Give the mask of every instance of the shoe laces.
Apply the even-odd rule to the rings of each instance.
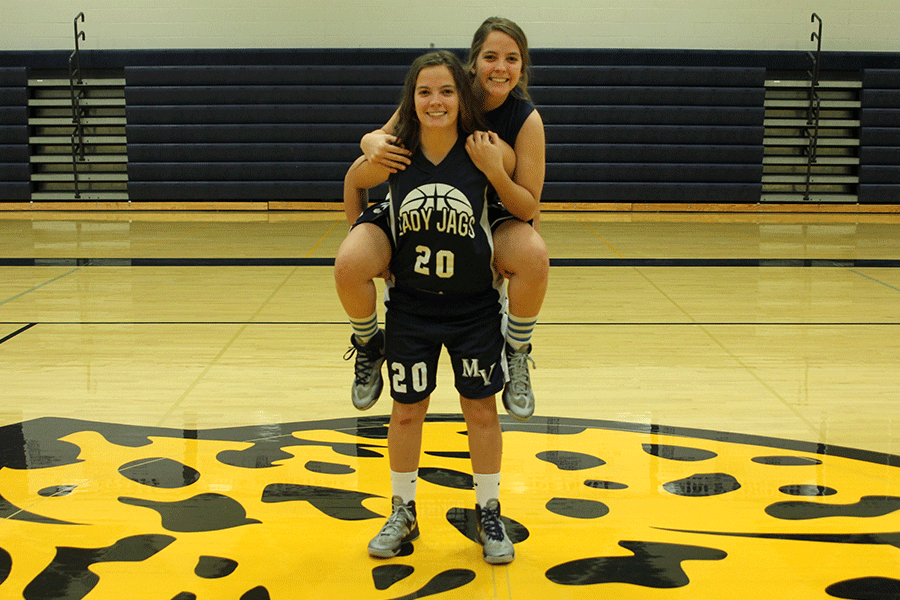
[[[344,360],[350,360],[354,355],[358,355],[355,364],[355,383],[358,385],[367,385],[375,363],[382,355],[377,349],[360,346],[351,345],[344,355]]]
[[[508,358],[510,365],[510,385],[515,393],[526,393],[530,385],[530,378],[528,368],[529,360],[534,368],[537,365],[528,352],[513,352]]]
[[[504,540],[505,534],[498,510],[483,508],[481,510],[481,526],[487,537],[493,540],[500,541]]]
[[[415,520],[408,506],[400,504],[394,507],[393,511],[378,535],[396,535],[401,534],[404,528],[408,528]]]

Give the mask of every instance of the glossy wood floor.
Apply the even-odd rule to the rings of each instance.
[[[390,510],[384,421],[391,407],[387,395],[368,413],[357,413],[348,400],[353,366],[343,360],[351,331],[336,297],[330,263],[347,229],[339,213],[0,213],[0,598],[376,598],[723,598],[896,598],[900,596],[900,224],[898,215],[549,213],[541,226],[552,255],[550,287],[534,340],[536,417],[522,425],[506,418],[502,502],[518,557],[509,567],[488,567],[473,540],[470,466],[455,393],[446,375],[432,399],[418,497],[421,537],[395,559],[375,561],[364,550]]]

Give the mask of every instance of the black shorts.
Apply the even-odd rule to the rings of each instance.
[[[408,293],[394,288],[391,292],[391,306],[387,309],[385,322],[387,375],[390,381],[392,399],[404,404],[418,403],[428,397],[436,387],[438,363],[442,347],[446,347],[451,359],[456,390],[465,398],[476,400],[488,397],[502,391],[507,375],[507,370],[500,304],[488,305],[468,314],[447,314],[440,305],[450,308],[450,303],[425,299],[429,306],[434,306],[441,318],[405,311],[398,307],[408,298],[415,306],[422,307],[424,291]]]

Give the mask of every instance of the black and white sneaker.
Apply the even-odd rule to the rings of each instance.
[[[507,564],[512,562],[515,557],[514,545],[508,536],[503,522],[500,517],[500,505],[498,499],[490,499],[483,508],[476,504],[476,517],[478,530],[483,546],[484,560],[490,564]]]
[[[348,360],[355,354],[356,355],[354,380],[351,391],[351,399],[354,406],[360,410],[366,410],[372,407],[378,399],[383,389],[383,380],[381,370],[384,361],[385,335],[381,329],[364,345],[358,343],[355,335],[351,335],[351,346],[345,354],[343,359]]]

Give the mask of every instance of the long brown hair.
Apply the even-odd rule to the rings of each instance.
[[[398,111],[398,122],[396,136],[404,147],[413,152],[419,146],[421,126],[415,108],[415,96],[416,84],[419,73],[427,67],[440,66],[447,67],[454,81],[459,101],[459,111],[457,121],[457,127],[460,134],[466,136],[477,130],[487,130],[482,120],[480,105],[476,99],[469,79],[466,75],[461,60],[452,52],[445,50],[437,50],[422,55],[413,62],[407,74]]]
[[[531,100],[528,90],[529,73],[531,69],[531,61],[528,46],[527,38],[524,32],[514,21],[501,17],[488,17],[475,32],[467,59],[466,70],[473,78],[478,57],[482,50],[487,37],[491,32],[496,31],[509,35],[519,47],[522,63],[522,73],[516,88],[521,96],[530,102]]]

